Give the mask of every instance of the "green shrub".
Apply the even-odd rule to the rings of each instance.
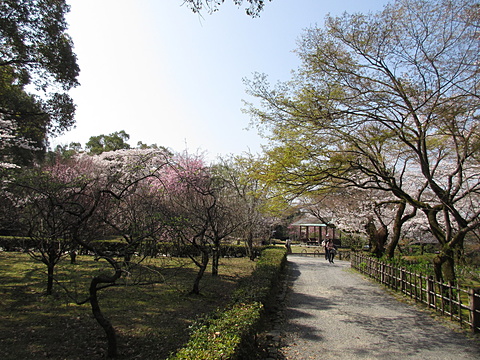
[[[22,252],[31,249],[35,249],[39,245],[39,241],[35,239],[28,237],[4,236],[0,236],[0,249],[9,252],[9,251]],[[49,243],[54,244],[59,244],[61,240],[57,240],[55,241],[49,240]]]
[[[275,292],[282,271],[286,263],[286,249],[282,247],[266,247],[262,252],[255,269],[251,276],[241,282],[234,294],[230,305],[225,309],[216,312],[205,319],[199,320],[192,328],[192,333],[188,344],[169,359],[174,360],[196,359],[201,360],[229,360],[243,358],[242,354],[248,353],[254,343],[254,336],[258,331],[268,303]]]
[[[423,255],[409,256],[396,257],[392,259],[382,258],[381,261],[396,267],[403,268],[411,272],[421,273],[425,275],[433,275],[433,260],[434,254],[427,254]]]
[[[235,359],[239,350],[239,346],[245,339],[253,337],[256,325],[260,320],[263,310],[263,304],[255,302],[248,304],[235,304],[229,309],[212,316],[207,323],[202,326],[197,327],[186,346],[179,351],[172,359],[178,360],[205,359]]]
[[[182,244],[164,241],[157,242],[152,240],[145,240],[133,246],[128,244],[122,237],[111,237],[92,241],[91,244],[96,250],[114,255],[123,256],[127,251],[139,253],[142,256],[148,256],[155,257],[161,255],[167,255],[175,257],[200,256],[200,250],[191,244]],[[28,237],[0,236],[0,249],[4,251],[23,251],[27,249],[34,249],[38,245],[37,241]],[[227,244],[223,244],[220,248],[220,257],[243,257],[248,256],[248,251],[247,247],[243,245]],[[86,250],[79,249],[81,254],[88,254]],[[255,248],[254,251],[259,251],[260,248]]]

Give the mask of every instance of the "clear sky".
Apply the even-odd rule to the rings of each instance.
[[[204,152],[212,159],[219,155],[240,154],[246,151],[259,152],[262,141],[255,129],[247,130],[250,118],[241,112],[242,99],[249,101],[242,79],[251,77],[254,72],[266,73],[272,82],[289,79],[290,71],[298,67],[299,59],[292,53],[303,30],[314,25],[322,26],[326,14],[339,15],[344,12],[366,12],[381,10],[388,0],[275,0],[267,3],[259,18],[252,19],[228,0],[212,15],[205,13],[201,16],[193,13],[178,0],[69,0],[71,11],[66,18],[70,26],[68,31],[73,40],[81,72],[79,80],[82,85],[70,92],[77,106],[75,129],[51,141],[53,145],[80,142],[83,147],[91,136],[125,130],[131,137],[129,142],[133,147],[140,141],[149,144],[155,143],[177,151]]]

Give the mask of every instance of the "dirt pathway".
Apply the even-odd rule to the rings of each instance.
[[[309,256],[288,255],[288,280],[290,288],[286,294],[284,315],[285,321],[281,326],[282,344],[280,358],[296,360],[311,359],[428,359],[436,360],[443,359],[480,359],[480,343],[434,320],[429,312],[421,310],[417,307],[400,302],[380,285],[374,283],[351,270],[349,262],[340,261],[330,264],[322,258]]]

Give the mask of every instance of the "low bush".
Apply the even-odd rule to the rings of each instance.
[[[157,242],[150,240],[146,240],[132,247],[123,239],[118,237],[114,237],[105,239],[96,240],[91,243],[96,250],[106,253],[122,256],[128,251],[137,253],[142,256],[147,256],[156,257],[162,255],[166,255],[176,257],[199,256],[200,252],[199,249],[189,244],[181,244],[163,241]],[[0,248],[4,251],[17,251],[21,252],[30,249],[35,249],[38,245],[38,241],[25,237],[0,236]],[[223,244],[220,248],[220,256],[231,258],[248,256],[248,250],[246,246],[242,245],[227,244]],[[79,249],[80,254],[88,254],[87,250]],[[259,251],[256,247],[253,251]]]
[[[189,342],[168,360],[185,360],[189,359],[206,360],[227,360],[246,358],[242,355],[251,352],[255,342],[254,337],[260,328],[265,311],[277,289],[281,273],[286,263],[286,249],[282,247],[266,247],[262,252],[255,269],[251,276],[243,280],[235,293],[229,306],[212,314],[206,318],[198,320],[192,328],[192,332]]]
[[[162,254],[176,257],[197,256],[201,255],[199,249],[192,245],[188,244],[181,244],[169,242],[160,242],[154,246],[154,254],[151,256],[157,256]],[[226,244],[222,244],[220,248],[220,257],[227,257],[231,258],[236,257],[243,257],[248,256],[248,250],[246,246],[242,245]],[[255,248],[254,251],[258,251]]]
[[[30,239],[30,238],[25,237],[5,236],[0,236],[0,248],[4,251],[22,251],[26,249],[33,248],[35,245],[35,241]]]

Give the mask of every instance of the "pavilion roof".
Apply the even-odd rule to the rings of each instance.
[[[331,222],[326,223],[323,221],[315,217],[311,216],[306,216],[291,224],[293,226],[302,226],[319,227],[323,227],[332,226]]]

